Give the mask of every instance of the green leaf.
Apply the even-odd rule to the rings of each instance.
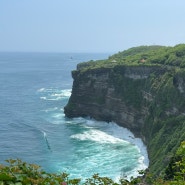
[[[17,183],[14,184],[16,185],[22,185],[22,183],[21,182],[17,182]]]
[[[0,176],[0,180],[3,181],[10,181],[16,179],[10,175],[5,173],[1,173]]]

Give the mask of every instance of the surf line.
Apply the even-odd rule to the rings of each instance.
[[[44,136],[45,141],[48,149],[51,151],[52,151],[49,143],[47,138],[47,134],[43,131],[42,132]]]

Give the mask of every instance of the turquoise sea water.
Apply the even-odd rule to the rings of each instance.
[[[143,169],[148,166],[148,159],[146,149],[141,140],[134,137],[132,133],[125,129],[113,123],[100,122],[86,118],[78,118],[70,119],[65,117],[63,110],[64,106],[66,105],[71,93],[72,85],[71,71],[76,68],[77,63],[92,60],[108,58],[108,54],[75,54],[45,53],[0,53],[0,148],[0,161],[2,164],[4,160],[10,158],[19,158],[31,163],[36,163],[42,166],[45,171],[52,172],[69,172],[71,177],[81,178],[87,178],[97,172],[102,176],[107,176],[115,180],[121,177],[137,176],[137,170]]]

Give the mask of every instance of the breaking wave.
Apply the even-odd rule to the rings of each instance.
[[[55,88],[51,88],[45,89],[47,88],[40,88],[42,89],[38,89],[37,92],[41,94],[40,99],[44,100],[55,101],[56,101],[64,99],[69,98],[71,94],[71,89],[62,90]]]
[[[85,131],[84,133],[80,134],[72,135],[71,138],[81,140],[87,140],[94,141],[98,143],[107,143],[111,144],[110,143],[114,144],[116,143],[120,143],[127,142],[118,138],[112,137],[114,136],[109,135],[106,133],[99,130],[93,129],[95,130]]]
[[[141,139],[134,137],[133,133],[126,129],[117,125],[116,123],[111,122],[109,123],[101,121],[97,121],[92,119],[79,117],[77,118],[69,119],[65,117],[63,108],[71,94],[71,89],[66,89],[66,90],[54,88],[42,88],[37,91],[40,99],[49,102],[48,107],[42,111],[43,115],[42,116],[50,125],[49,127],[55,130],[53,138],[58,138],[57,141],[52,139],[48,140],[46,132],[42,132],[48,149],[52,151],[53,159],[56,161],[52,163],[54,169],[62,172],[65,171],[75,178],[83,174],[83,178],[88,178],[95,173],[99,173],[100,175],[107,176],[117,181],[121,176],[128,179],[132,176],[135,177],[139,175],[138,170],[142,170],[148,168],[149,162],[146,148]],[[55,102],[58,101],[58,104]],[[111,170],[114,169],[114,172]]]

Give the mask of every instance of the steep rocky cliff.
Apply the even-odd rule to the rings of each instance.
[[[122,63],[117,60],[127,60],[129,52],[127,50],[127,55],[125,59],[124,53],[110,58],[104,61],[83,63],[78,65],[76,70],[71,73],[74,80],[73,85],[72,94],[65,108],[65,113],[67,117],[89,116],[95,119],[109,122],[113,121],[120,125],[129,129],[138,137],[142,138],[147,146],[150,160],[150,169],[153,174],[158,174],[163,172],[171,157],[176,150],[182,140],[185,140],[185,71],[179,67],[168,65],[155,64],[148,59],[145,52],[145,59],[142,55],[137,61],[137,65],[131,65],[124,62]],[[141,50],[143,51],[155,51],[156,48]],[[124,56],[124,57],[120,59],[120,55]],[[138,54],[136,51],[133,56],[136,57],[135,53]]]
[[[88,116],[98,120],[102,120],[108,122],[113,121],[122,126],[128,128],[136,134],[137,136],[142,137],[141,133],[144,123],[145,118],[148,114],[148,110],[146,106],[146,102],[152,101],[153,97],[151,93],[146,89],[148,85],[148,80],[151,74],[157,73],[161,75],[166,71],[159,68],[161,67],[149,67],[145,66],[133,67],[117,66],[114,68],[108,68],[100,69],[88,70],[82,73],[79,69],[79,71],[73,71],[72,75],[74,79],[72,94],[68,104],[65,108],[65,113],[67,117]]]

